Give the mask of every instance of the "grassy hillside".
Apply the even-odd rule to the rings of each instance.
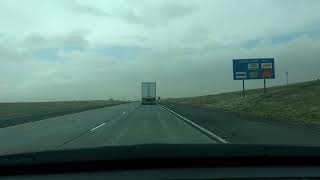
[[[225,93],[216,95],[212,95],[197,97],[185,98],[169,99],[170,102],[198,105],[218,109],[222,109],[226,111],[230,111],[251,114],[260,116],[271,117],[274,119],[289,120],[293,122],[302,122],[308,124],[320,124],[320,81],[312,81],[310,82],[299,83],[286,86],[281,86],[268,88],[268,94],[265,98],[263,94],[263,89],[248,90],[246,93],[246,97],[244,100],[241,95],[242,92]]]
[[[6,127],[12,125],[48,118],[73,113],[99,108],[116,105],[120,104],[125,102],[115,101],[67,101],[63,102],[37,102],[15,103],[0,103],[0,127]]]

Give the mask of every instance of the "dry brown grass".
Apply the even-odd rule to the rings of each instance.
[[[114,101],[66,101],[64,102],[38,102],[4,103],[0,103],[0,125],[6,126],[12,122],[14,124],[18,124],[22,122],[30,120],[34,121],[35,120],[53,117],[88,110],[105,107],[124,103],[126,102]],[[12,121],[20,121],[16,123]]]
[[[268,94],[265,98],[263,94],[263,89],[250,90],[246,92],[246,97],[244,100],[241,95],[242,92],[225,93],[221,94],[187,98],[168,99],[170,102],[181,103],[205,106],[210,108],[221,109],[226,111],[230,111],[250,114],[267,117],[271,117],[275,119],[288,120],[295,122],[302,122],[308,124],[320,124],[320,81],[312,81],[308,82],[300,83],[284,86],[273,87],[268,89]]]

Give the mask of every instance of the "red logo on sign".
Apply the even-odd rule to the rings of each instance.
[[[272,72],[270,71],[264,71],[263,74],[264,79],[265,78],[269,78],[272,77]]]

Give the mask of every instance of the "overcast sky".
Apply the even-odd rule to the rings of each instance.
[[[241,90],[241,81],[232,80],[232,58],[253,58],[274,57],[276,62],[276,79],[267,81],[268,85],[281,85],[285,83],[285,72],[288,70],[290,82],[313,80],[320,76],[320,1],[316,0],[206,0],[165,1],[159,0],[96,0],[92,1],[72,0],[0,0],[0,101],[36,101],[81,100],[120,98],[134,99],[140,97],[140,82],[145,81],[156,81],[158,86],[158,95],[165,98],[213,94],[230,91]],[[264,82],[257,80],[247,81],[248,88],[262,87]]]

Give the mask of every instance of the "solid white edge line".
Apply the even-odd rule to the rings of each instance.
[[[189,123],[197,128],[201,131],[207,134],[208,135],[209,135],[215,139],[216,139],[221,142],[224,143],[229,143],[228,141],[216,135],[210,131],[204,128],[188,119],[173,111],[166,107],[162,105],[160,105],[161,107],[177,116],[182,119],[188,123]]]
[[[90,131],[93,131],[105,125],[107,123],[103,123],[98,126],[91,129]]]

